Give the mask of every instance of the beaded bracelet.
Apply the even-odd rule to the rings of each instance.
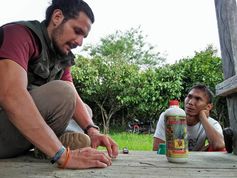
[[[54,156],[51,160],[50,162],[53,164],[60,159],[60,158],[66,149],[63,145],[59,150]]]

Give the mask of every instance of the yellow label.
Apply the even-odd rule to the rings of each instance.
[[[182,139],[175,139],[174,141],[175,149],[184,149],[185,147],[184,140]]]
[[[168,157],[177,158],[186,158],[188,155],[188,146],[187,133],[187,129],[186,118],[183,116],[167,116],[165,119],[166,140],[167,150],[166,149],[166,154]]]

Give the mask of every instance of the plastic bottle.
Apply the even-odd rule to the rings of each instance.
[[[187,132],[187,128],[186,115],[184,110],[180,108],[179,107],[179,102],[176,100],[171,100],[169,103],[169,107],[165,112],[164,117],[165,115],[165,125],[166,145],[166,156],[168,161],[171,162],[179,163],[183,163],[187,162],[188,158],[188,147]]]

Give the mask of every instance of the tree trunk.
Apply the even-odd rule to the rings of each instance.
[[[223,66],[225,80],[237,74],[237,13],[236,0],[215,0],[216,13],[218,25],[219,34]],[[229,113],[230,126],[233,130],[234,132],[233,145],[233,151],[237,156],[237,93],[233,93],[227,96],[228,115]]]

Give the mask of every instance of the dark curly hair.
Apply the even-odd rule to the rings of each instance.
[[[80,11],[84,12],[89,18],[93,24],[94,22],[94,15],[92,10],[87,3],[82,0],[52,0],[52,1],[51,5],[47,8],[46,13],[46,17],[45,22],[47,27],[48,26],[51,19],[51,17],[55,9],[59,9],[61,10],[63,14],[65,19],[64,20],[66,21],[70,19],[75,18],[78,16]]]

